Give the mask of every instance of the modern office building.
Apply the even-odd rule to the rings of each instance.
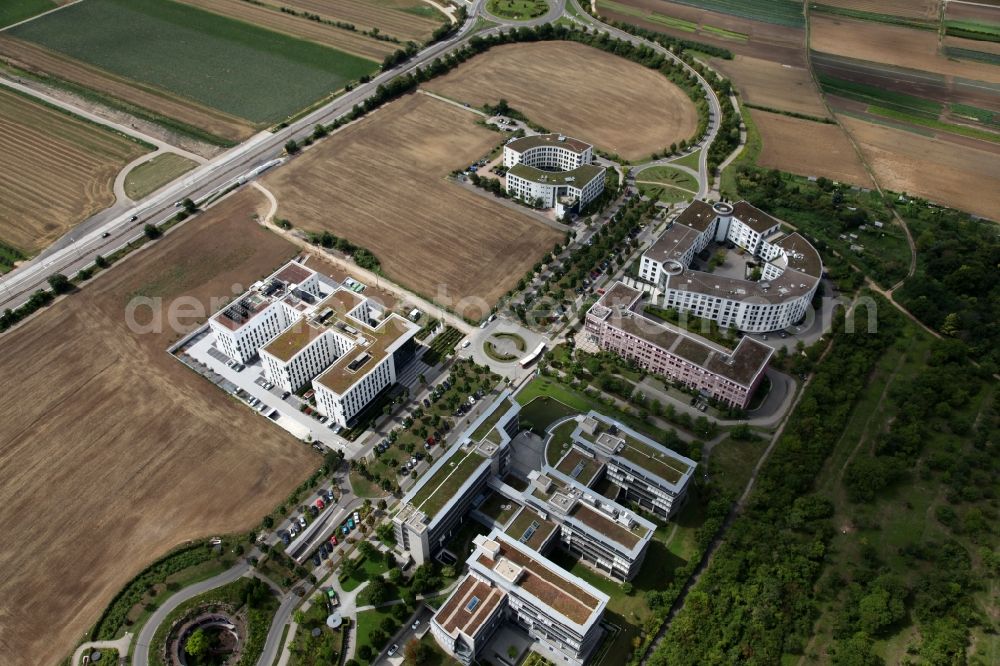
[[[488,656],[482,653],[496,629],[504,622],[513,622],[541,644],[540,653],[557,664],[583,665],[598,644],[602,633],[600,625],[609,597],[581,579],[570,574],[534,550],[496,529],[488,536],[476,536],[474,551],[467,560],[469,573],[433,618],[431,630],[434,637],[447,652],[463,664]]]
[[[746,202],[709,204],[703,201],[695,201],[676,217],[654,245],[645,252],[640,263],[639,278],[657,287],[663,294],[656,304],[717,322],[721,326],[753,333],[761,333],[785,328],[800,320],[806,313],[822,276],[822,262],[816,249],[798,233],[784,234],[780,229],[780,222]],[[748,252],[757,265],[758,279],[733,278],[690,269],[694,257],[712,242],[730,242]]]
[[[374,399],[397,380],[397,372],[413,358],[415,351],[415,335],[420,326],[394,313],[386,313],[379,305],[296,262],[291,262],[212,317],[209,323],[223,351],[232,358],[245,363],[259,356],[268,379],[285,390],[294,392],[310,384],[315,392],[317,409],[338,425],[347,426]]]
[[[529,202],[541,200],[544,208],[556,208],[559,215],[575,205],[582,208],[599,196],[604,188],[604,167],[593,164],[593,147],[581,141],[556,134],[543,134],[515,139],[505,145],[503,163],[507,170],[506,179],[506,191],[512,196]]]
[[[704,340],[695,338],[681,330],[648,318],[643,314],[640,291],[620,282],[613,285],[587,313],[585,324],[586,334],[601,350],[613,352],[650,372],[662,375],[697,389],[704,395],[734,407],[745,408],[762,379],[773,352],[773,348],[744,336],[733,351]]]
[[[580,422],[571,435],[573,445],[556,466],[557,471],[586,485],[591,485],[603,470],[604,476],[620,489],[618,500],[628,505],[633,503],[643,510],[665,519],[671,519],[683,504],[697,464],[692,460],[660,445],[644,435],[595,411],[591,411]]]
[[[651,522],[551,467],[546,467],[539,471],[533,471],[529,476],[530,485],[523,495],[524,503],[535,510],[539,517],[558,525],[558,543],[565,550],[581,558],[583,562],[609,578],[624,581],[633,579],[641,568],[656,526]],[[515,534],[518,539],[524,538]]]
[[[518,412],[520,408],[510,398],[508,389],[484,412],[432,466],[404,496],[399,510],[393,518],[393,525],[398,546],[409,554],[418,565],[430,560],[454,534],[486,487],[489,477],[506,475],[510,454],[509,441],[519,430]]]

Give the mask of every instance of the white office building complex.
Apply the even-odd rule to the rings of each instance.
[[[531,202],[541,199],[544,208],[556,208],[560,215],[573,206],[584,207],[600,195],[604,188],[604,167],[593,164],[593,147],[581,141],[556,134],[546,134],[514,139],[505,146],[503,165],[507,168],[506,191],[512,196]]]
[[[746,202],[710,204],[696,200],[679,215],[651,248],[645,252],[640,263],[639,278],[662,290],[662,301],[658,305],[715,321],[721,326],[751,333],[761,333],[786,328],[801,319],[806,313],[822,276],[822,262],[816,249],[798,233],[784,234],[777,220]],[[759,262],[760,280],[733,278],[690,269],[692,259],[712,242],[730,242],[744,249]]]
[[[438,643],[451,655],[465,665],[484,657],[483,650],[498,626],[507,621],[512,622],[541,644],[540,652],[545,658],[558,664],[583,665],[597,646],[603,633],[600,624],[610,597],[581,579],[570,574],[542,555],[498,530],[494,530],[488,535],[474,538],[475,549],[467,561],[470,572],[432,619],[431,631]]]
[[[209,323],[223,351],[232,358],[244,362],[260,356],[268,379],[285,390],[294,392],[311,383],[314,390],[318,410],[339,425],[346,426],[380,393],[396,382],[398,372],[414,355],[417,325],[394,313],[387,313],[377,304],[297,262],[290,262],[272,276],[254,285],[251,290],[211,318]]]

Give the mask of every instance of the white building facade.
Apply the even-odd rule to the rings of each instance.
[[[515,139],[505,145],[503,163],[507,170],[506,181],[506,190],[509,195],[530,202],[541,200],[543,208],[561,208],[572,202],[584,207],[599,196],[604,188],[605,168],[593,164],[593,148],[590,144],[558,134],[546,134]]]
[[[652,247],[643,254],[638,277],[662,290],[662,301],[658,305],[715,321],[720,325],[749,333],[761,333],[787,328],[804,317],[816,291],[822,275],[822,262],[816,249],[798,233],[782,235],[779,222],[746,202],[710,204],[696,200],[677,217]],[[745,250],[759,261],[760,280],[739,279],[693,270],[689,267],[696,254],[705,249],[711,241],[721,242],[729,241]]]

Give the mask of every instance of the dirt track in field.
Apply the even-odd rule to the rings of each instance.
[[[845,57],[938,74],[961,77],[1000,84],[1000,68],[984,63],[951,60],[938,52],[938,35],[933,31],[894,26],[880,23],[842,19],[813,14],[811,20],[811,37],[810,46],[813,50]]]
[[[292,162],[268,175],[262,183],[279,199],[278,215],[307,230],[327,230],[373,251],[389,279],[446,305],[475,296],[491,307],[531,266],[565,236],[516,209],[507,208],[486,193],[471,191],[446,179],[450,172],[486,155],[505,136],[475,124],[478,115],[425,95],[413,94],[390,104],[323,141]]]
[[[335,21],[342,21],[353,24],[360,30],[370,30],[376,27],[382,32],[405,41],[411,39],[417,41],[426,40],[435,29],[445,22],[446,17],[438,12],[439,21],[403,11],[399,8],[408,6],[431,7],[417,0],[410,2],[396,0],[282,0],[283,5],[322,16]]]
[[[251,23],[267,29],[286,34],[380,62],[384,57],[397,49],[398,45],[368,37],[360,33],[346,30],[239,0],[181,0],[185,3],[224,16]]]
[[[255,128],[247,121],[178,97],[174,94],[117,76],[23,40],[0,33],[0,58],[21,69],[58,78],[96,91],[201,129],[222,138],[233,141],[242,141],[253,134]]]
[[[824,176],[833,180],[872,188],[872,183],[852,146],[841,128],[835,124],[820,123],[752,109],[751,116],[761,135],[764,147],[756,164],[765,167],[778,169],[806,176]]]
[[[744,101],[767,107],[821,117],[829,117],[826,108],[808,70],[804,68],[787,66],[771,61],[738,55],[732,60],[712,59],[711,64],[734,83],[741,94]]]
[[[932,201],[996,220],[1000,209],[1000,190],[996,186],[996,178],[1000,170],[1000,155],[968,146],[960,146],[934,138],[873,124],[843,116],[840,120],[861,144],[863,152],[881,184],[891,190],[918,195]]]
[[[31,101],[0,86],[0,241],[13,246],[28,254],[33,254],[46,247],[82,220],[114,203],[113,181],[124,166],[148,150],[137,143],[109,131]]]
[[[20,663],[51,664],[65,658],[111,599],[133,575],[167,550],[187,540],[249,529],[312,471],[318,460],[312,451],[181,364],[165,352],[175,333],[136,334],[125,323],[125,305],[134,294],[171,299],[184,294],[206,305],[210,297],[232,297],[232,284],[248,285],[295,254],[294,247],[258,227],[250,217],[264,201],[257,193],[246,189],[123,264],[20,327],[0,336],[0,370],[12,391],[5,392],[5,417],[0,420],[0,526],[8,541],[0,557],[0,654],[11,664],[15,654],[25,658]]]
[[[627,159],[641,159],[675,142],[691,138],[697,126],[697,111],[685,93],[657,72],[589,46],[570,42],[537,42],[495,47],[465,63],[450,73],[427,84],[426,88],[442,95],[478,106],[504,98],[532,121],[552,131],[574,136]]]

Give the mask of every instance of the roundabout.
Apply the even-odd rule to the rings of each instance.
[[[548,0],[488,0],[484,8],[484,13],[505,21],[528,21],[544,15],[549,9]]]
[[[525,351],[527,347],[527,343],[522,336],[516,333],[508,332],[499,332],[491,334],[483,343],[483,350],[488,357],[495,361],[505,363],[512,362],[518,359]]]

